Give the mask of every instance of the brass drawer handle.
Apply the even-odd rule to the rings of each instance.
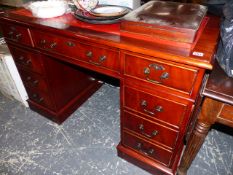
[[[145,133],[144,129],[144,125],[142,124],[139,125],[139,129],[141,133],[141,134],[149,138],[153,138],[154,137],[157,135],[158,135],[159,132],[156,130],[155,130],[150,134]]]
[[[22,38],[22,34],[20,33],[18,34],[16,34],[16,40],[20,40]]]
[[[50,44],[50,48],[52,49],[56,47],[58,45],[56,44],[58,43],[54,42]]]
[[[29,76],[25,79],[28,79],[26,80],[32,83],[32,85],[36,86],[37,84],[38,86],[39,80],[33,80],[31,76]]]
[[[100,56],[99,61],[100,62],[102,62],[106,60],[108,58],[104,55],[102,56]]]
[[[161,106],[156,106],[153,111],[146,109],[147,105],[147,101],[146,100],[142,100],[140,106],[141,104],[141,106],[143,109],[143,111],[151,115],[155,115],[155,112],[162,112],[163,111],[163,107]]]
[[[31,64],[31,59],[29,59],[25,61],[24,64],[28,66],[29,65]]]
[[[160,79],[168,79],[169,77],[169,73],[167,72],[166,72],[162,73],[162,75],[160,77]]]
[[[39,95],[35,93],[32,95],[32,97],[36,102],[40,103],[44,101],[44,98],[43,97],[39,97]]]
[[[23,64],[27,65],[31,64],[31,59],[25,60],[25,57],[23,56],[21,56],[17,59],[20,60]]]
[[[35,80],[31,83],[35,86],[38,85],[39,81],[40,80]]]
[[[45,49],[46,49],[46,47],[47,41],[44,39],[43,39],[39,41],[39,46]]]
[[[156,151],[152,148],[148,148],[150,149],[143,148],[143,144],[141,142],[137,142],[139,143],[136,143],[136,149],[137,149],[144,154],[148,156],[149,155],[151,155]]]
[[[158,84],[162,83],[161,82],[154,80],[150,78],[151,68],[152,68],[156,71],[162,71],[166,69],[161,65],[155,64],[150,64],[149,66],[144,68],[144,75],[147,77],[145,77],[147,81]],[[169,74],[168,72],[164,72],[160,77],[161,81],[163,79],[167,79],[169,78]]]
[[[93,54],[92,51],[88,51],[86,54],[87,57],[90,58],[94,55]]]
[[[154,68],[154,69],[159,71],[160,70],[165,70],[165,68],[161,65],[160,65],[153,63],[154,64],[150,64],[149,67],[150,68]]]
[[[70,41],[68,41],[67,40],[66,45],[70,47],[74,47],[75,45],[76,44]]]
[[[99,66],[108,58],[105,56],[100,56],[99,58],[99,62],[95,62],[90,59],[89,62],[97,66]]]
[[[23,61],[25,59],[24,56],[20,56],[18,59],[18,60]]]
[[[40,40],[40,44],[44,44],[42,45],[46,44],[46,40],[45,39],[41,39],[43,40]]]

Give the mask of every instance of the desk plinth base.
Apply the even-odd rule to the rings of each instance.
[[[96,80],[92,82],[94,83],[89,84],[89,86],[84,89],[81,93],[77,94],[77,96],[70,101],[63,107],[60,109],[59,109],[56,111],[49,110],[49,109],[42,106],[30,100],[28,100],[29,106],[33,111],[37,112],[47,118],[57,123],[58,124],[60,124],[66,120],[77,108],[81,105],[94,93],[102,86],[102,83],[101,83]]]
[[[173,170],[158,163],[148,158],[143,156],[136,152],[124,146],[120,143],[119,143],[118,147],[117,145],[118,156],[135,165],[147,171],[152,174],[157,175],[173,175],[177,174]]]

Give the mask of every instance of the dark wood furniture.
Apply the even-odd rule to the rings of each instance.
[[[63,121],[71,112],[99,87],[98,81],[90,77],[98,73],[120,80],[121,137],[121,141],[117,148],[119,156],[141,167],[154,174],[175,174],[184,145],[184,140],[187,128],[191,120],[191,115],[195,108],[206,69],[211,69],[219,33],[217,18],[210,18],[199,39],[188,52],[185,45],[168,44],[164,41],[153,38],[147,41],[132,34],[121,33],[119,24],[99,25],[87,24],[76,19],[70,14],[52,19],[38,19],[33,17],[30,12],[23,8],[3,14],[0,19],[1,26],[3,33],[17,65],[29,96],[29,103],[31,108],[59,123]]]
[[[231,127],[233,127],[233,79],[227,76],[216,62],[215,67],[210,75],[207,83],[205,88],[203,92],[203,96],[205,97],[200,114],[199,114],[197,122],[188,142],[181,161],[179,168],[179,175],[183,175],[187,174],[187,171],[196,155],[201,147],[210,128],[215,122]]]

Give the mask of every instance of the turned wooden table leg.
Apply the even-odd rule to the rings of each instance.
[[[197,122],[193,131],[191,134],[186,147],[180,163],[180,165],[177,171],[178,175],[186,175],[187,171],[198,152],[201,147],[210,128],[213,123],[215,123],[217,117],[221,111],[222,109],[223,104],[217,101],[213,100],[209,98],[205,98],[200,114],[199,114]]]

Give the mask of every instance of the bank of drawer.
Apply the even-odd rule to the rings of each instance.
[[[186,110],[187,106],[184,104],[179,103],[175,101],[157,96],[151,95],[126,86],[125,88],[124,86],[124,105],[125,107],[130,109],[147,115],[150,116],[150,119],[159,120],[171,125],[178,127],[180,126],[183,120]]]
[[[37,89],[41,91],[48,92],[48,89],[47,84],[45,80],[42,76],[31,72],[25,71],[22,69],[18,69],[25,86],[30,87]]]
[[[54,105],[51,100],[49,95],[48,94],[38,90],[31,88],[26,88],[27,94],[28,92],[29,99],[35,103],[37,103],[39,105],[43,106],[52,110],[56,109],[55,108]]]
[[[132,55],[127,55],[126,53],[125,58],[125,74],[132,77],[146,81],[152,84],[158,84],[166,86],[183,91],[189,94],[192,90],[197,77],[198,69],[192,68],[184,67],[175,63],[171,64],[168,62],[164,62],[155,58],[147,59],[143,57],[140,57]]]
[[[33,39],[34,37],[36,47],[43,49],[45,49],[50,52],[54,52],[60,54],[84,61],[85,61],[93,65],[102,67],[113,70],[118,72],[120,68],[119,59],[119,51],[116,49],[110,49],[105,46],[99,45],[95,45],[83,43],[78,42],[64,37],[51,35],[43,33],[41,33],[37,31],[33,31]]]
[[[141,117],[131,114],[127,112],[124,112],[123,121],[123,127],[138,134],[139,134],[149,140],[157,142],[157,143],[165,145],[172,149],[175,147],[176,142],[178,135],[178,131],[176,131],[174,130],[157,123],[153,122]]]
[[[28,51],[18,48],[10,46],[9,48],[16,64],[20,66],[24,67],[31,70],[31,71],[36,72],[42,74],[43,72],[43,61],[41,57],[38,54]]]
[[[26,45],[31,46],[33,45],[30,37],[29,30],[29,29],[25,27],[12,24],[8,23],[4,23],[4,25],[2,25],[2,29],[4,37],[7,39],[14,41],[14,42]]]
[[[172,157],[172,152],[163,148],[146,141],[140,138],[130,134],[127,132],[123,132],[123,136],[122,143],[123,145],[129,147],[134,150],[140,153],[141,155],[146,156],[155,160],[166,165],[167,166],[169,166],[171,157]]]

